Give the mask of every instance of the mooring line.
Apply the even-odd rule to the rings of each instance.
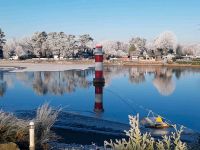
[[[142,105],[135,103],[135,100],[132,98],[125,98],[120,95],[116,92],[110,89],[106,89],[104,90],[108,91],[113,94],[120,98],[122,101],[123,99],[123,102],[127,104],[128,106],[129,104],[129,107],[133,109],[133,110],[137,115],[138,111],[137,113],[135,109],[132,105],[130,106],[130,102],[131,103],[133,104],[133,100],[134,101],[134,105],[136,105],[141,109],[147,112],[147,113],[151,111],[154,115],[159,116],[161,116],[161,118],[162,118],[168,122],[170,122],[170,124],[174,123],[172,121],[160,115],[159,114],[154,112],[150,109],[147,108]],[[197,132],[199,131],[196,131],[188,127],[187,127],[184,125],[177,123],[175,123],[175,124],[179,126],[183,126],[184,128]]]
[[[121,96],[113,91],[109,89],[104,89],[107,91],[111,93],[121,99],[124,103],[128,105],[129,108],[130,106],[131,110],[133,110],[137,115],[137,112],[134,107],[127,102],[126,99]]]

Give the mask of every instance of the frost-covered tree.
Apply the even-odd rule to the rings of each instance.
[[[32,45],[28,39],[29,38],[26,38],[22,39],[16,40],[18,39],[12,39],[8,40],[4,46],[3,52],[4,50],[4,56],[5,58],[9,58],[13,56],[18,56],[20,58],[28,58],[33,56],[33,50]]]
[[[102,44],[104,52],[106,55],[111,56],[119,57],[124,56],[126,55],[127,57],[128,51],[128,44],[124,42],[118,41],[112,41],[106,40],[108,41],[103,41],[99,43]]]
[[[182,51],[183,53],[183,55],[187,55],[200,56],[200,44],[190,44],[186,45],[183,45]]]
[[[83,34],[85,35],[80,35],[78,40],[79,42],[79,48],[84,51],[84,50],[88,49],[87,45],[88,43],[93,41],[93,38],[88,34]]]
[[[31,44],[34,50],[34,54],[39,57],[39,58],[43,56],[45,52],[43,51],[45,50],[43,46],[46,41],[47,37],[47,33],[43,31],[44,32],[35,32],[33,36],[31,38]]]
[[[195,56],[200,56],[200,42],[199,44],[195,44],[193,50],[194,57]]]
[[[155,44],[154,46],[154,42],[150,41],[146,42],[146,45],[145,46],[147,51],[153,51],[151,50],[155,51],[156,49]]]
[[[6,42],[5,35],[1,28],[0,29],[0,58],[3,58],[3,46],[4,46]]]
[[[92,55],[93,55],[93,47],[91,50],[91,47],[89,47],[93,41],[93,38],[88,34],[83,34],[85,35],[80,35],[77,40],[77,41],[76,45],[77,43],[78,52],[76,53],[76,57],[81,57],[83,56],[84,58],[84,55],[89,55],[87,56]]]
[[[19,45],[18,45],[15,50],[16,57],[17,56],[21,57],[24,56],[26,57],[27,53],[26,55],[26,51],[24,51],[23,47]]]
[[[129,42],[131,47],[133,44],[138,52],[139,51],[141,54],[146,48],[145,47],[146,43],[146,39],[138,37],[134,38],[132,38]]]
[[[183,55],[183,49],[182,45],[178,44],[176,48],[176,55],[180,57]]]
[[[162,33],[154,40],[154,45],[157,50],[161,52],[162,55],[167,55],[169,53],[175,52],[175,50],[177,46],[177,40],[176,36],[173,32],[169,31],[166,31]]]
[[[116,46],[114,41],[111,41],[107,40],[105,41],[101,41],[100,43],[103,47],[104,53],[107,55],[115,55],[116,53]]]
[[[62,32],[59,33],[55,32],[50,32],[49,34],[48,32],[47,39],[44,44],[44,47],[45,51],[49,51],[50,52],[54,55],[58,55],[60,57],[62,47],[61,38],[62,37],[64,37],[64,33]]]
[[[134,44],[132,44],[131,46],[130,44],[129,50],[129,54],[128,54],[130,58],[134,55],[133,54],[136,50],[136,48]]]
[[[17,39],[12,39],[8,40],[4,46],[3,50],[4,56],[4,58],[9,58],[15,55],[16,53],[16,48],[18,45],[17,41],[15,40]]]
[[[46,49],[47,49],[54,55],[58,55],[60,58],[60,56],[65,57],[69,57],[73,56],[75,48],[77,47],[77,42],[75,38],[75,35],[67,35],[63,32],[52,32],[48,34],[48,36],[47,40],[45,44],[46,44]]]
[[[69,58],[70,57],[74,57],[77,52],[76,49],[77,51],[77,43],[76,36],[74,35],[67,35],[66,38],[66,46],[65,55],[64,53],[65,57]]]

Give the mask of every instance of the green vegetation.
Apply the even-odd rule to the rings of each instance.
[[[131,127],[130,127],[129,131],[125,131],[126,135],[129,137],[128,140],[123,139],[121,140],[116,140],[114,143],[112,140],[109,142],[106,141],[104,142],[105,148],[110,148],[116,150],[160,150],[187,150],[188,148],[189,147],[185,144],[187,143],[182,142],[180,138],[183,131],[183,127],[180,128],[180,130],[177,130],[176,126],[174,126],[175,132],[172,132],[171,135],[167,136],[163,136],[161,140],[153,138],[150,133],[146,133],[142,134],[139,128],[139,115],[135,116],[129,116],[130,124]]]
[[[200,61],[198,60],[194,60],[196,61],[176,61],[176,63],[181,64],[194,65],[200,65]]]

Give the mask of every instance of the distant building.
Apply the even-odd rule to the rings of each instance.
[[[168,61],[174,60],[172,59],[176,57],[175,56],[174,54],[169,54],[165,56],[163,56],[163,59],[166,59]]]
[[[55,55],[53,56],[54,60],[59,60],[59,56],[57,55]]]
[[[16,56],[12,56],[8,59],[13,60],[18,60],[19,58],[19,56],[15,55]]]
[[[118,60],[123,61],[129,61],[129,57],[127,56],[123,56],[119,58],[118,59]]]
[[[195,57],[191,55],[185,55],[187,56],[182,56],[182,59],[185,61],[190,61]]]
[[[160,51],[156,51],[155,53],[155,57],[156,61],[161,61],[162,59],[162,53]]]
[[[138,51],[132,51],[131,54],[130,59],[133,60],[139,60],[140,52]]]

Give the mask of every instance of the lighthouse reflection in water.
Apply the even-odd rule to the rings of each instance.
[[[95,88],[95,101],[94,110],[96,113],[100,113],[104,111],[103,104],[103,83],[102,85],[98,84],[100,85],[97,84],[94,84]]]

